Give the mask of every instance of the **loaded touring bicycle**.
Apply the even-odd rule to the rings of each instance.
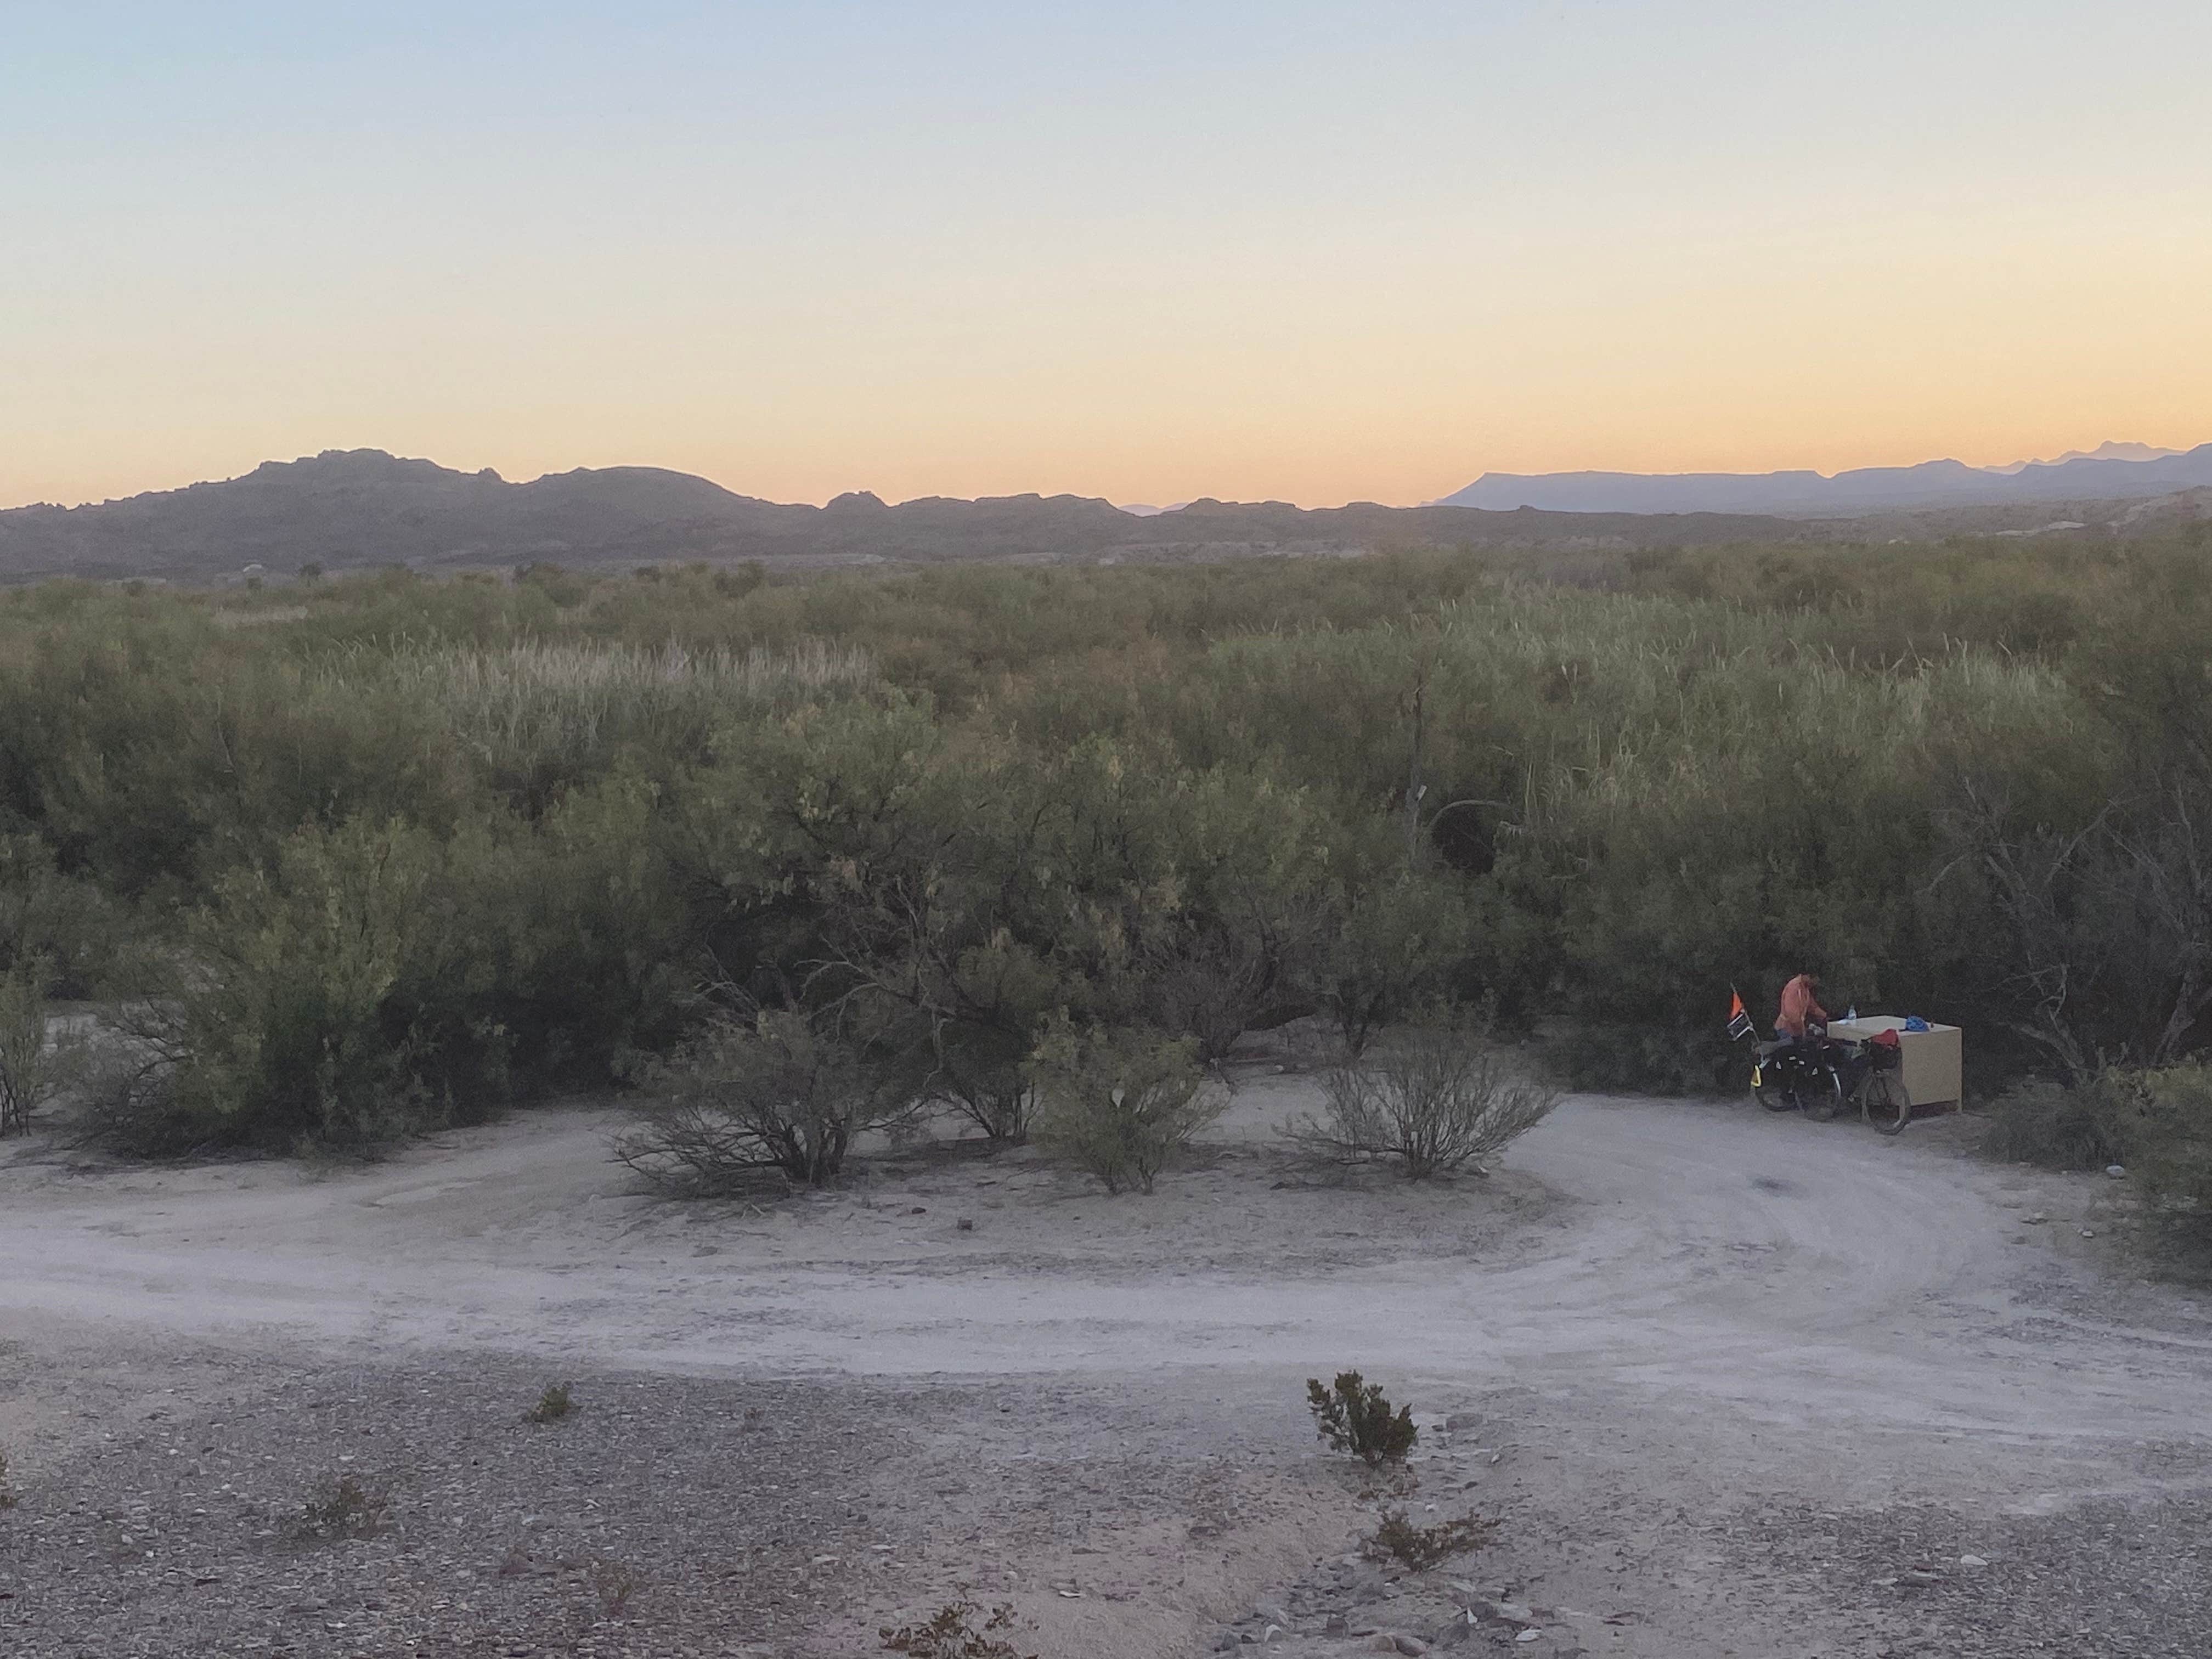
[[[1910,1121],[1913,1109],[1899,1074],[1901,1055],[1896,1034],[1882,1031],[1862,1042],[1832,1038],[1824,1025],[1809,1025],[1804,1039],[1761,1039],[1739,994],[1732,991],[1729,1033],[1732,1039],[1753,1043],[1751,1084],[1753,1097],[1770,1112],[1797,1110],[1815,1120],[1826,1121],[1856,1103],[1864,1120],[1886,1134],[1895,1135]]]

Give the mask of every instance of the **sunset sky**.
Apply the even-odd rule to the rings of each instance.
[[[689,3],[273,4],[20,0],[0,40],[0,504],[94,499],[219,476],[328,447],[375,447],[522,478],[579,465],[660,464],[778,500],[1071,491],[1117,499],[1429,500],[1490,471],[1837,469],[1948,456],[1991,464],[2123,438],[2183,447],[2212,434],[2212,3],[2166,0],[2117,7],[2026,0],[1557,0],[1030,3]]]

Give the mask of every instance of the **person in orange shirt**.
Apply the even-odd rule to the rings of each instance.
[[[1808,1024],[1826,1024],[1831,1018],[1817,999],[1820,981],[1817,974],[1806,971],[1790,980],[1782,992],[1775,1028],[1778,1036],[1801,1042],[1806,1039]]]

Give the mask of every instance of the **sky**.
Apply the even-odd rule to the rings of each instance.
[[[882,3],[860,0],[243,3],[241,0],[0,0],[0,506],[127,495],[332,447],[374,447],[522,479],[580,465],[663,465],[775,500],[1069,492],[1120,500],[1425,501],[1494,471],[1838,469],[1950,456],[1990,465],[2121,439],[2184,447],[2212,437],[2212,4],[1996,0],[1359,0]]]

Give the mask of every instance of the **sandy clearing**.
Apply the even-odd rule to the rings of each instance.
[[[1249,1080],[1202,1168],[1170,1176],[1154,1196],[1107,1199],[1030,1157],[915,1159],[883,1169],[848,1193],[782,1204],[671,1206],[639,1194],[604,1151],[615,1116],[587,1109],[538,1113],[417,1148],[374,1169],[317,1175],[276,1164],[88,1173],[21,1155],[0,1172],[0,1331],[53,1351],[189,1341],[383,1358],[480,1351],[675,1375],[963,1379],[1146,1395],[1167,1440],[1188,1451],[1259,1413],[1283,1459],[1301,1456],[1300,1377],[1354,1363],[1424,1406],[1499,1413],[1510,1455],[1443,1436],[1437,1479],[1468,1482],[1553,1540],[1484,1558],[1485,1571],[1646,1602],[1634,1631],[1580,1635],[1586,1652],[1704,1653],[1715,1619],[1751,1633],[1787,1612],[1793,1642],[1876,1626],[1853,1592],[1772,1583],[1748,1604],[1726,1551],[1698,1555],[1657,1519],[1669,1505],[1709,1516],[1794,1501],[2051,1516],[2081,1502],[2201,1487],[2212,1440],[2212,1328],[2188,1296],[2106,1274],[2077,1235],[2111,1196],[2099,1180],[1992,1168],[1956,1155],[1957,1126],[1925,1123],[1897,1141],[1726,1103],[1576,1098],[1516,1147],[1495,1180],[1411,1188],[1379,1178],[1316,1184],[1273,1147],[1271,1126],[1312,1103],[1309,1085],[1273,1076]],[[1574,1564],[1598,1525],[1646,1541],[1639,1576],[1610,1589]]]

